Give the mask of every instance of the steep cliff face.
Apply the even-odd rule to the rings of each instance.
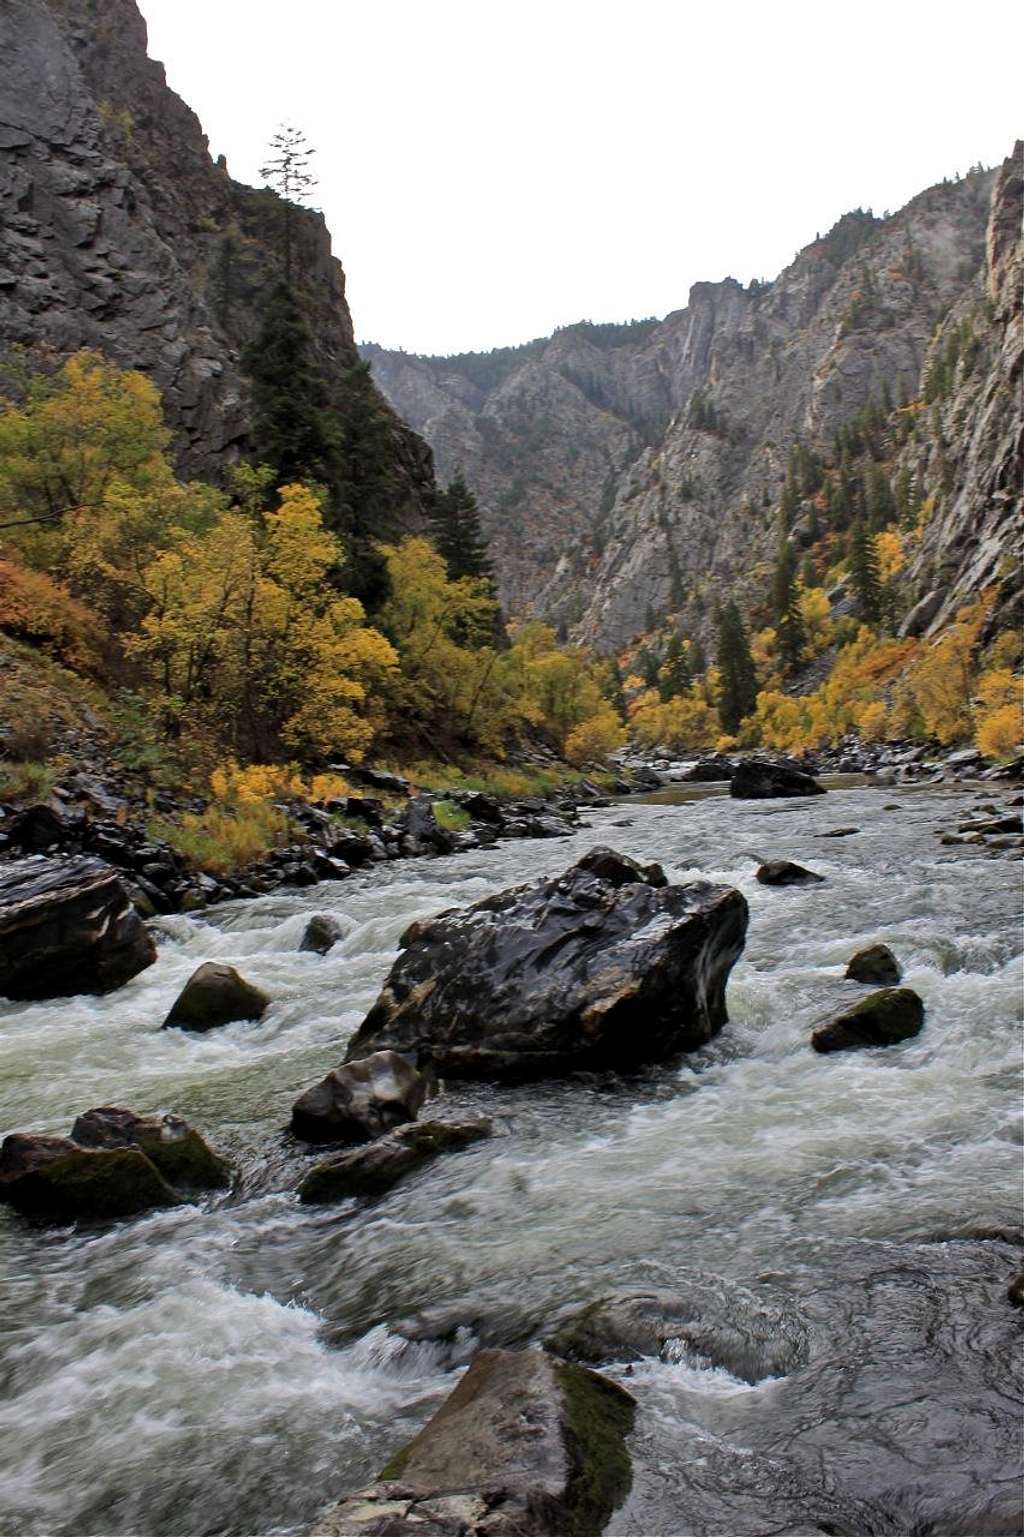
[[[985,267],[951,311],[935,335],[924,368],[926,394],[935,396],[927,428],[919,443],[907,446],[900,466],[908,468],[931,508],[909,570],[911,589],[918,601],[905,629],[931,633],[943,627],[961,604],[984,587],[998,586],[1001,600],[992,622],[995,629],[1021,624],[1022,560],[1024,493],[1024,319],[1021,300],[1024,293],[1024,143],[1018,142],[996,178],[987,230]],[[935,371],[945,368],[943,388],[935,388]]]
[[[836,431],[870,402],[915,395],[937,324],[974,290],[982,267],[993,172],[931,188],[884,221],[857,211],[802,251],[773,284],[744,287],[732,280],[694,285],[686,309],[606,339],[596,327],[576,326],[506,357],[500,379],[488,380],[479,358],[422,359],[365,348],[382,390],[433,445],[443,474],[460,461],[478,494],[494,546],[506,600],[551,618],[602,650],[617,649],[666,612],[685,610],[698,625],[724,587],[753,601],[761,594],[779,537],[774,516],[792,443],[826,451]]]
[[[282,204],[274,193],[233,182],[222,162],[214,163],[197,117],[166,85],[163,67],[147,57],[146,25],[133,0],[2,0],[0,21],[0,351],[19,345],[60,356],[84,346],[99,348],[119,363],[148,373],[162,390],[183,473],[214,477],[247,447],[248,417],[239,355],[258,329],[260,300],[280,269]],[[296,271],[308,308],[320,365],[328,377],[358,362],[341,265],[331,254],[330,238],[321,214],[303,210],[295,214]],[[393,512],[398,525],[416,526],[433,477],[429,449],[396,418],[392,432],[398,484]]]

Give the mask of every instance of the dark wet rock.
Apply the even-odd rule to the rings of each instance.
[[[815,1051],[822,1053],[891,1045],[915,1036],[921,1031],[924,1021],[924,1007],[919,995],[910,988],[887,988],[871,994],[838,1016],[815,1029],[810,1040]]]
[[[400,840],[399,845],[401,852],[409,857],[432,853],[447,853],[451,851],[451,834],[437,823],[431,803],[423,797],[418,796],[411,799],[395,825]]]
[[[314,914],[307,923],[299,947],[299,952],[312,952],[322,955],[327,953],[344,935],[341,926],[333,916],[326,914]]]
[[[25,1214],[59,1222],[129,1216],[151,1208],[177,1204],[178,1197],[141,1148],[130,1146],[97,1149],[85,1148],[69,1138],[39,1136],[15,1133],[6,1137],[0,1149],[0,1198]]]
[[[77,1118],[72,1128],[71,1139],[81,1147],[92,1148],[139,1147],[164,1179],[172,1186],[195,1189],[218,1188],[230,1183],[230,1166],[211,1150],[204,1138],[181,1118],[171,1115],[140,1116],[122,1107],[100,1107],[86,1112]]]
[[[469,1122],[410,1122],[373,1141],[315,1166],[299,1186],[300,1199],[305,1203],[322,1203],[353,1196],[373,1196],[383,1194],[407,1175],[444,1153],[455,1151],[492,1135],[492,1122],[482,1119]]]
[[[595,850],[561,876],[512,889],[419,926],[395,962],[382,993],[350,1044],[350,1058],[384,1048],[416,1053],[447,1077],[525,1081],[590,1068],[630,1069],[702,1045],[726,1022],[725,983],[744,943],[749,910],[741,892],[701,881],[685,886],[658,886],[636,865],[611,851]],[[606,862],[615,879],[602,879],[592,866]]]
[[[768,861],[759,867],[756,873],[756,878],[760,884],[772,886],[806,885],[824,881],[825,877],[790,861]]]
[[[373,859],[373,844],[369,836],[346,830],[331,836],[327,848],[329,855],[342,859],[349,867],[358,868]]]
[[[845,973],[846,978],[858,982],[886,987],[896,986],[902,978],[902,971],[891,949],[886,944],[876,944],[860,950],[851,957]]]
[[[609,1294],[570,1314],[544,1342],[545,1349],[566,1359],[595,1365],[604,1362],[635,1362],[647,1356],[676,1361],[688,1358],[722,1367],[740,1379],[753,1383],[790,1372],[806,1360],[807,1344],[804,1325],[790,1304],[760,1295],[716,1276],[696,1275],[683,1277],[678,1290],[623,1291]]]
[[[242,977],[234,967],[223,963],[205,962],[192,974],[163,1023],[163,1028],[180,1028],[195,1032],[204,1032],[235,1021],[259,1020],[271,1003],[269,996]]]
[[[6,823],[4,828],[8,848],[27,854],[40,853],[55,846],[60,847],[68,835],[68,822],[61,814],[49,806],[40,804],[28,807],[18,813]]]
[[[1024,1309],[1024,1270],[1011,1281],[1007,1291],[1007,1298],[1013,1306]]]
[[[859,833],[860,829],[855,827],[833,829],[816,835],[817,838],[827,839],[836,838],[844,838]]]
[[[719,782],[733,778],[734,766],[730,759],[722,755],[714,754],[700,760],[681,775],[682,781],[696,783]]]
[[[978,833],[987,834],[1020,833],[1022,829],[1022,821],[1019,815],[1009,814],[1005,816],[981,820],[975,820],[959,825],[957,830],[961,833]]]
[[[113,991],[151,964],[158,953],[121,880],[108,866],[88,858],[64,860],[34,858],[0,866],[0,996],[16,999],[36,999]]]
[[[459,797],[460,802],[467,813],[473,820],[500,826],[504,818],[503,808],[496,798],[480,792],[470,792]]]
[[[582,857],[575,868],[588,872],[615,887],[638,883],[660,888],[667,886],[668,882],[661,865],[653,862],[643,866],[636,860],[603,846],[597,846]]]
[[[349,1496],[314,1525],[307,1537],[461,1537],[597,1537],[631,1488],[631,1468],[625,1440],[632,1426],[636,1403],[621,1387],[598,1374],[537,1351],[480,1351],[460,1382],[419,1434],[385,1466],[377,1483]]]
[[[307,1141],[365,1143],[385,1135],[401,1124],[415,1120],[428,1094],[429,1081],[408,1058],[390,1050],[380,1050],[356,1060],[349,1060],[303,1094],[293,1105],[291,1125],[295,1135]]]
[[[735,798],[758,799],[825,794],[824,788],[811,775],[786,764],[779,764],[757,759],[745,759],[736,765],[730,783],[730,795]]]

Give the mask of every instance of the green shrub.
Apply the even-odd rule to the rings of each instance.
[[[56,771],[43,762],[19,760],[21,761],[0,761],[0,801],[35,804],[49,800],[53,792],[57,777]]]

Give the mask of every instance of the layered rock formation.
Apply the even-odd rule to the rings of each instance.
[[[480,499],[508,606],[531,608],[603,650],[617,649],[669,611],[685,613],[691,630],[707,632],[715,596],[726,586],[750,601],[761,596],[778,537],[775,513],[793,443],[828,453],[835,432],[870,402],[913,397],[945,330],[971,317],[976,339],[973,369],[941,409],[943,446],[920,432],[914,443],[923,490],[943,477],[943,507],[922,543],[909,579],[914,597],[942,585],[943,611],[991,577],[1009,553],[1020,423],[1019,368],[1020,155],[998,174],[979,170],[927,190],[890,218],[855,212],[813,241],[772,284],[698,283],[686,307],[660,322],[608,328],[582,325],[505,353],[430,360],[364,347],[384,394],[432,444],[443,476],[461,463]]]
[[[222,158],[214,163],[197,117],[166,84],[163,66],[147,57],[146,23],[132,0],[5,0],[0,18],[0,356],[22,345],[40,363],[84,347],[97,347],[119,364],[144,370],[161,389],[182,473],[216,479],[246,449],[249,421],[240,356],[258,330],[261,300],[280,271],[283,203],[271,190],[246,187],[231,179]],[[298,209],[294,215],[295,272],[306,302],[320,368],[328,379],[358,363],[342,272],[321,213]],[[419,526],[432,482],[431,453],[398,419],[393,420],[394,488],[390,519],[397,528]]]

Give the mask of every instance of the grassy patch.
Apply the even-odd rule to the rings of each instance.
[[[451,832],[461,832],[469,828],[471,824],[471,817],[465,809],[449,800],[438,800],[433,803],[432,808],[436,822],[442,828]]]
[[[148,828],[150,837],[171,844],[184,858],[190,867],[214,875],[230,874],[247,866],[273,850],[294,841],[298,835],[283,812],[270,804],[258,803],[228,807],[214,804],[201,814],[185,814],[179,820],[153,819]]]
[[[0,801],[34,804],[47,801],[52,794],[58,777],[56,771],[47,764],[34,761],[0,761]]]

